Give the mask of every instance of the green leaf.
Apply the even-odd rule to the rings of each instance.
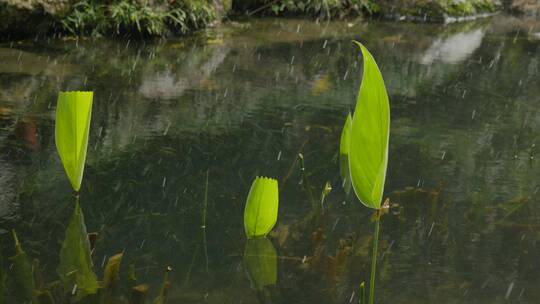
[[[265,238],[257,238],[255,239],[248,239],[246,245],[244,255],[244,266],[252,287],[253,289],[260,290],[265,286],[277,284],[277,256],[276,251],[271,241]]]
[[[60,263],[57,270],[63,285],[66,292],[71,292],[75,289],[75,298],[80,299],[87,295],[96,293],[98,286],[97,278],[92,269],[92,263],[89,243],[83,214],[77,199],[72,217],[65,233],[65,236],[60,253]]]
[[[350,142],[350,136],[352,125],[352,117],[350,113],[349,113],[346,119],[345,124],[342,130],[340,141],[340,154],[344,155],[348,155],[349,154]]]
[[[83,175],[86,156],[93,98],[93,92],[88,92],[76,91],[74,92],[60,92],[58,98],[56,114],[55,133],[56,144],[58,152],[66,173],[74,190],[79,191]]]
[[[350,146],[350,136],[352,125],[352,117],[350,113],[349,113],[346,120],[341,134],[340,145],[340,152],[339,156],[340,168],[340,173],[343,182],[342,185],[346,193],[350,195],[351,186],[352,188],[349,166],[349,157],[348,157]]]
[[[15,244],[15,255],[9,258],[10,262],[13,264],[13,268],[12,268],[14,280],[19,293],[24,300],[29,302],[33,300],[33,295],[35,287],[33,276],[32,266],[26,254],[22,248],[20,243],[14,230],[12,232]]]
[[[277,221],[278,209],[278,185],[277,180],[264,177],[257,177],[254,181],[249,192],[245,208],[244,217],[244,221],[245,231],[248,238],[252,238],[256,237],[265,236],[271,231]]]
[[[353,188],[360,201],[368,207],[378,209],[381,205],[388,161],[388,148],[390,119],[389,100],[381,73],[373,57],[363,45],[357,42],[363,56],[363,75],[353,119],[350,137],[349,160],[349,167]]]

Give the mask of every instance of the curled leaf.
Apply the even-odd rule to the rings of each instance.
[[[388,149],[390,122],[390,113],[389,100],[381,73],[373,57],[363,45],[357,42],[363,57],[363,74],[357,102],[352,122],[349,151],[349,167],[353,189],[361,202],[368,207],[378,209],[381,205],[388,161]]]
[[[120,253],[109,258],[105,268],[103,282],[103,288],[108,291],[110,291],[118,284],[119,278],[120,267],[123,255],[124,254]]]
[[[76,91],[74,92],[60,92],[58,98],[56,114],[55,133],[56,146],[66,173],[74,190],[79,191],[81,184],[83,175],[87,149],[93,97],[93,92],[88,92]]]
[[[264,177],[257,177],[254,181],[249,192],[244,213],[244,225],[246,234],[248,238],[252,238],[256,237],[265,236],[271,231],[277,221],[278,209],[278,185],[277,180]]]

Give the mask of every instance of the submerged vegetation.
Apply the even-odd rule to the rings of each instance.
[[[45,281],[39,263],[39,259],[34,259],[32,263],[30,258],[23,249],[15,230],[12,230],[15,254],[9,259],[12,264],[7,276],[4,272],[2,263],[0,267],[0,303],[5,303],[7,296],[5,292],[7,280],[12,289],[11,296],[22,303],[42,304],[69,303],[77,303],[82,301],[86,303],[128,303],[125,299],[129,299],[129,304],[139,304],[144,303],[149,286],[143,285],[138,285],[135,275],[134,266],[130,264],[127,282],[119,286],[120,274],[120,269],[123,253],[119,253],[108,258],[103,273],[103,279],[99,282],[94,269],[93,255],[97,233],[88,233],[80,203],[80,196],[79,192],[83,176],[89,135],[93,97],[93,92],[78,92],[60,92],[58,97],[55,128],[55,136],[58,153],[75,194],[72,215],[67,226],[59,255],[59,264],[57,268],[58,280],[49,283]],[[161,289],[153,303],[163,304],[167,302],[168,282],[168,273],[171,269],[167,267]],[[130,297],[121,295],[125,290],[131,288]]]
[[[55,127],[55,140],[59,156],[74,192],[74,206],[61,246],[57,271],[59,280],[48,283],[43,280],[38,259],[31,265],[30,258],[23,249],[14,229],[15,255],[9,259],[12,263],[8,278],[19,291],[14,293],[14,297],[20,300],[37,304],[90,302],[95,303],[126,302],[127,296],[120,295],[131,288],[130,303],[144,303],[148,287],[144,285],[136,285],[134,266],[130,265],[127,284],[122,292],[118,290],[123,252],[109,257],[100,282],[94,268],[94,255],[97,233],[88,233],[80,201],[80,189],[84,173],[90,130],[93,99],[93,91],[77,92],[60,92],[58,96]],[[371,55],[363,45],[359,44],[364,60],[364,72],[356,109],[352,120],[348,117],[339,151],[345,151],[349,157],[350,179],[358,199],[367,206],[377,209],[376,227],[373,248],[370,288],[370,303],[374,302],[374,294],[380,211],[380,204],[386,171],[389,122],[388,99],[380,73]],[[279,192],[277,180],[258,176],[253,182],[246,201],[244,216],[244,227],[247,238],[243,256],[244,267],[253,289],[260,290],[277,283],[277,255],[274,245],[266,237],[275,226],[278,216]],[[313,205],[316,222],[320,222],[326,198],[331,191],[331,185],[327,181],[321,193],[320,204],[316,202],[310,188],[306,188]],[[167,267],[161,288],[154,303],[166,303],[169,288],[168,273],[171,269]],[[203,222],[205,255],[208,259],[206,244],[206,219],[209,170],[206,170],[206,177],[203,213]],[[299,153],[299,166],[303,182],[308,187],[309,181],[305,172],[304,155]],[[359,117],[371,117],[371,123],[355,124]],[[355,176],[366,171],[367,167],[370,174],[360,176],[361,184]],[[369,149],[357,150],[355,146],[367,144]],[[3,278],[0,282],[0,291],[5,290]],[[382,143],[378,145],[370,144],[371,140]]]
[[[248,238],[265,237],[273,228],[277,220],[278,212],[278,185],[277,180],[264,177],[257,177],[254,181],[249,192],[244,213],[244,225],[246,234]]]

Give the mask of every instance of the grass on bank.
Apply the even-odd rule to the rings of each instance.
[[[62,29],[74,35],[89,35],[96,36],[114,34],[138,34],[144,36],[160,36],[170,33],[184,34],[192,30],[206,27],[217,18],[214,7],[206,0],[170,0],[161,4],[151,6],[138,1],[122,0],[114,0],[106,4],[102,1],[92,0],[81,0],[75,4],[69,13],[60,20],[60,25]]]
[[[66,15],[56,18],[60,30],[75,35],[88,36],[119,35],[160,36],[171,34],[185,34],[191,31],[206,27],[218,19],[219,15],[231,13],[228,9],[232,7],[232,13],[252,15],[307,16],[327,19],[359,15],[409,16],[441,18],[445,16],[466,16],[495,11],[494,0],[466,0],[401,1],[393,2],[389,0],[215,0],[112,0],[108,1],[92,0],[79,0],[72,7]]]

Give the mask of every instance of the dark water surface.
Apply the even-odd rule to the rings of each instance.
[[[391,110],[390,158],[385,193],[392,200],[390,212],[381,219],[376,288],[377,303],[540,303],[540,169],[538,149],[540,142],[540,22],[499,16],[457,26],[354,21],[321,23],[303,20],[267,19],[228,25],[185,39],[149,42],[101,40],[61,40],[2,43],[0,47],[0,236],[4,257],[13,253],[9,229],[16,228],[28,254],[40,260],[47,280],[54,280],[61,240],[73,205],[72,192],[54,145],[54,115],[58,90],[93,90],[95,94],[87,164],[80,197],[89,231],[98,231],[100,235],[95,254],[99,274],[103,259],[123,250],[126,262],[136,263],[138,276],[157,292],[165,265],[172,266],[170,303],[357,303],[359,283],[369,280],[373,226],[372,212],[342,190],[339,172],[339,137],[347,114],[354,106],[360,79],[359,52],[350,39],[361,39],[376,57],[389,90]],[[249,188],[256,174],[277,178],[280,186],[279,221],[270,239],[278,254],[276,285],[257,290],[252,288],[242,256],[246,242],[243,229],[243,209]],[[324,203],[324,215],[317,211],[326,181],[334,188]],[[205,176],[209,172],[206,230],[201,228],[204,210]],[[306,178],[302,178],[298,153],[303,155]]]

